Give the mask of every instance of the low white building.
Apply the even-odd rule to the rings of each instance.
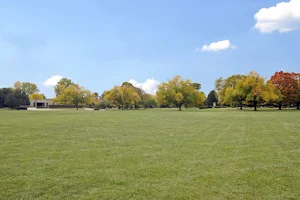
[[[30,107],[43,108],[47,108],[51,105],[55,105],[54,104],[52,99],[45,99],[43,100],[30,100]]]

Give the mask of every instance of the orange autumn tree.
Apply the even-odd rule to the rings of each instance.
[[[289,104],[296,103],[297,105],[298,110],[299,108],[299,73],[292,73],[280,71],[281,72],[277,72],[271,77],[270,81],[275,85],[277,89],[279,89],[281,93],[283,96],[282,100],[278,102],[279,108],[280,110],[282,106],[282,104]]]

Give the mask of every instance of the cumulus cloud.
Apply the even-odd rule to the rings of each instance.
[[[51,77],[46,80],[43,84],[45,86],[55,86],[63,77],[59,75],[55,75]]]
[[[292,0],[289,2],[283,2],[279,3],[275,6],[267,8],[263,8],[258,11],[254,16],[256,23],[254,27],[256,29],[263,33],[270,33],[274,31],[278,31],[282,33],[286,33],[295,30],[300,29],[300,0]]]
[[[134,86],[143,90],[147,93],[152,94],[154,95],[156,92],[157,88],[160,83],[158,80],[152,79],[148,79],[144,82],[139,83],[138,81],[132,79],[131,78],[128,82],[132,84]]]
[[[213,51],[215,52],[231,48],[236,48],[235,46],[231,44],[229,40],[221,40],[223,41],[213,42],[208,45],[203,45],[201,49],[201,51]],[[196,51],[200,51],[200,48],[196,48]]]

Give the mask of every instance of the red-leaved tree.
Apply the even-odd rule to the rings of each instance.
[[[278,102],[279,105],[279,109],[281,109],[283,103],[285,104],[289,104],[296,103],[297,105],[297,109],[299,109],[299,104],[300,82],[299,84],[300,80],[299,81],[300,74],[292,72],[292,73],[280,71],[281,72],[277,72],[271,77],[271,81],[280,91],[283,96],[283,97],[282,101]]]

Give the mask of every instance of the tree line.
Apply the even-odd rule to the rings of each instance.
[[[36,94],[39,92],[38,88],[35,83],[26,82],[22,82],[16,81],[13,88],[0,88],[0,107],[5,107],[16,108],[22,105],[28,105],[30,102],[30,97],[32,98],[38,96],[43,96],[38,98],[44,98],[44,95],[40,94]]]
[[[283,104],[287,106],[296,105],[297,109],[299,109],[300,103],[300,73],[279,72],[277,72],[268,80],[261,76],[256,72],[252,71],[247,75],[241,75],[239,74],[233,75],[225,79],[221,78],[217,79],[215,83],[215,87],[217,91],[220,102],[225,105],[234,105],[239,106],[241,110],[244,105],[249,105],[253,106],[256,112],[258,105],[277,105],[281,109]]]
[[[67,78],[62,78],[54,88],[55,96],[53,102],[62,105],[73,105],[78,109],[79,106],[87,106],[99,109],[115,107],[119,109],[132,109],[162,107],[176,107],[180,110],[183,108],[196,107],[211,107],[215,105],[237,107],[241,109],[245,106],[252,106],[256,112],[258,106],[263,105],[274,105],[281,109],[283,105],[288,106],[296,105],[299,110],[300,102],[300,73],[288,72],[276,72],[268,81],[256,72],[252,71],[247,75],[236,74],[225,78],[220,78],[215,81],[215,89],[210,92],[207,97],[201,90],[201,84],[188,79],[184,79],[180,76],[176,76],[166,82],[161,83],[158,87],[155,95],[148,94],[141,89],[134,86],[128,82],[124,82],[119,86],[115,86],[109,90],[105,91],[100,95],[96,92],[92,92]],[[29,104],[29,100],[41,100],[46,98],[45,95],[39,93],[39,90],[34,83],[24,82],[16,82],[13,88],[0,88],[0,107],[16,107]]]

